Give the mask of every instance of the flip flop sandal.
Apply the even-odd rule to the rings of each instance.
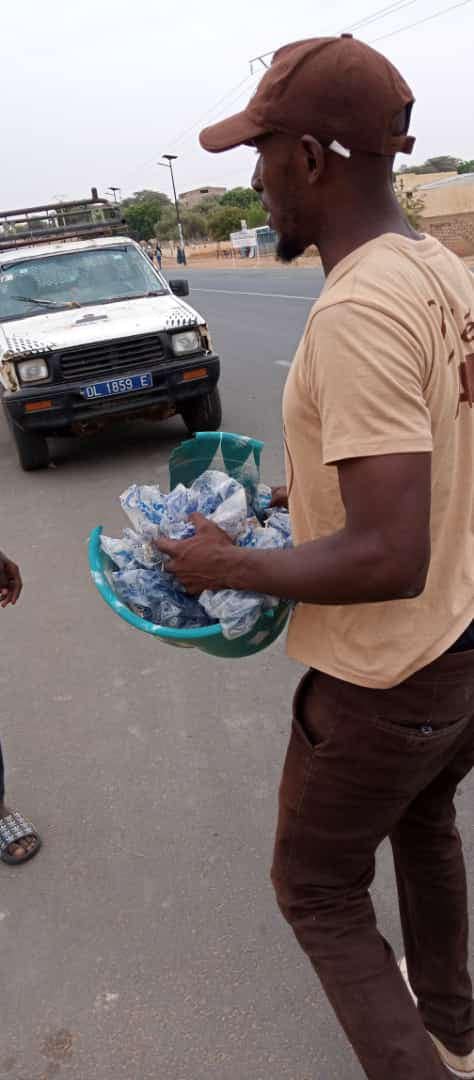
[[[41,840],[34,826],[28,821],[19,812],[13,812],[0,819],[0,859],[5,863],[11,865],[20,865],[30,860],[38,851],[41,846]],[[21,857],[16,857],[9,854],[8,849],[11,844],[19,842],[29,836],[33,836],[36,842],[34,846]]]

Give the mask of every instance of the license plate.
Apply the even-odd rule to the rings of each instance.
[[[87,385],[80,388],[81,395],[88,400],[124,394],[153,387],[153,378],[151,373],[146,373],[128,377],[111,379],[109,380]]]

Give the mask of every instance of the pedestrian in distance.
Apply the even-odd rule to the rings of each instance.
[[[12,865],[19,865],[28,861],[37,853],[41,845],[41,840],[34,826],[23,817],[19,812],[11,810],[5,803],[5,783],[4,764],[1,745],[0,746],[0,857],[3,862]],[[9,606],[15,606],[20,596],[22,589],[22,581],[18,566],[0,551],[0,608],[5,609]]]
[[[258,153],[253,181],[279,237],[278,257],[289,263],[313,243],[318,246],[326,276],[325,288],[312,310],[289,374],[283,401],[287,488],[275,500],[289,503],[295,547],[287,551],[260,551],[235,547],[212,523],[197,519],[195,537],[183,542],[159,541],[172,570],[191,593],[230,587],[295,600],[288,640],[288,654],[308,668],[294,698],[292,731],[283,772],[272,878],[280,908],[308,956],[369,1080],[441,1080],[445,1076],[474,1077],[474,1011],[468,965],[468,903],[461,841],[455,825],[455,790],[474,764],[474,289],[469,270],[432,236],[419,234],[406,220],[393,191],[394,154],[411,151],[414,141],[408,132],[414,96],[399,72],[380,54],[346,34],[339,38],[305,40],[279,49],[246,110],[203,131],[201,145],[213,153],[250,143]],[[378,928],[370,894],[377,848],[389,837],[394,857],[406,958],[401,968]]]
[[[162,260],[162,250],[159,241],[157,241],[155,249],[155,256],[156,262],[158,266],[158,269],[161,270]]]
[[[143,240],[139,243],[145,256],[153,263],[153,250],[151,245],[147,240]]]

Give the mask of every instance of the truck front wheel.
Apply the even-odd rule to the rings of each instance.
[[[50,460],[49,450],[46,438],[35,433],[25,432],[16,426],[12,424],[12,431],[15,442],[20,465],[25,472],[48,467]]]
[[[181,414],[188,430],[191,435],[199,431],[214,431],[220,429],[222,418],[222,409],[220,396],[218,388],[214,387],[211,391],[203,395],[191,399],[181,406]]]

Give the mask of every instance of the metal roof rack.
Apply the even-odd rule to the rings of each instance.
[[[91,188],[91,198],[47,204],[39,206],[5,211],[0,211],[0,251],[15,249],[20,247],[72,239],[85,239],[104,236],[110,236],[127,233],[127,228],[120,207],[99,196],[96,188]]]

